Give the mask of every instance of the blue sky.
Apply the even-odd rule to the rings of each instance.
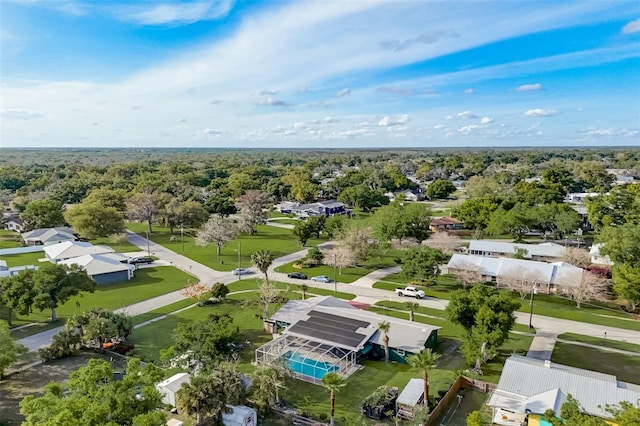
[[[640,3],[636,1],[508,1],[374,1],[358,0],[306,1],[4,0],[0,1],[0,145],[4,147],[345,147],[586,146],[623,145],[640,146]]]

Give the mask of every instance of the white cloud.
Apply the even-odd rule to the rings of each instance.
[[[609,128],[588,128],[586,131],[587,135],[592,136],[603,136],[607,137],[616,136],[621,136],[626,137],[631,136],[635,136],[640,134],[640,130],[634,129],[629,129],[623,128],[619,129]]]
[[[483,124],[488,124],[494,121],[489,117],[486,116],[484,117],[479,121]]]
[[[622,32],[625,34],[630,34],[640,32],[640,18],[636,19],[636,20],[632,21],[627,24],[622,28]]]
[[[540,90],[542,89],[542,85],[540,83],[537,83],[533,84],[525,84],[520,86],[516,88],[516,91],[535,91]]]
[[[473,131],[479,128],[479,126],[475,125],[467,125],[469,126],[464,126],[459,128],[458,131],[459,132],[464,134],[468,134]]]
[[[274,97],[269,96],[258,103],[258,105],[264,106],[283,107],[287,107],[291,105],[287,102],[282,100],[276,99],[272,98]]]
[[[217,136],[222,134],[225,133],[223,130],[214,129],[210,128],[206,128],[201,132],[205,135],[212,135]]]
[[[464,91],[464,94],[469,95],[473,94],[475,93],[474,89],[470,88],[469,88]]]
[[[403,125],[409,122],[409,116],[408,114],[404,114],[396,117],[387,116],[383,117],[378,123],[378,126],[392,126]]]
[[[524,112],[524,116],[529,117],[544,117],[556,115],[559,113],[557,110],[552,109],[548,109],[534,108],[536,109],[531,109]]]
[[[454,115],[449,115],[444,118],[448,120],[463,119],[476,119],[479,117],[470,111],[463,111],[465,112],[458,113]]]
[[[28,120],[38,119],[43,118],[42,114],[36,111],[24,109],[4,109],[0,111],[0,115],[5,119]]]
[[[183,123],[187,121],[186,118],[178,118],[176,121],[176,122],[181,123]]]
[[[111,12],[117,19],[144,25],[179,25],[188,24],[204,20],[212,20],[220,18],[226,15],[232,7],[232,2],[224,0],[195,0],[197,1],[178,3],[171,3],[167,2],[149,5],[148,3],[120,6],[112,9]]]
[[[329,116],[326,116],[322,121],[325,123],[332,123],[336,120],[335,119]]]
[[[334,97],[341,97],[345,96],[350,95],[351,92],[349,88],[345,88],[335,93]]]
[[[271,95],[269,96],[277,95],[279,92],[277,90],[273,90],[265,89],[260,92],[261,95]]]

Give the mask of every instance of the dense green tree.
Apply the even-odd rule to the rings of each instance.
[[[0,298],[5,305],[16,313],[22,315],[26,315],[31,314],[37,293],[34,277],[35,270],[31,269],[26,269],[12,276],[0,279]]]
[[[614,417],[613,419],[615,423],[619,426],[636,426],[640,424],[640,401],[636,401],[635,404],[631,402],[627,401],[620,401],[619,406],[613,407],[610,406],[606,407],[607,411],[611,413]]]
[[[106,207],[113,207],[121,213],[125,213],[127,209],[127,200],[130,195],[125,189],[118,189],[98,188],[91,191],[82,202],[90,204],[96,203],[101,206]]]
[[[544,239],[549,235],[554,239],[560,239],[578,229],[580,225],[580,215],[569,205],[564,203],[560,204],[554,203],[549,204],[544,204],[531,207],[528,212],[529,221],[532,227],[541,231]]]
[[[491,214],[491,217],[486,229],[488,233],[494,236],[498,236],[507,233],[511,234],[515,241],[522,241],[526,233],[530,232],[533,224],[533,220],[531,216],[529,206],[519,203],[509,210],[506,210],[501,206]]]
[[[80,334],[67,323],[67,326],[54,335],[49,346],[41,348],[38,351],[40,358],[44,362],[67,357],[79,353],[83,345],[82,338]]]
[[[231,197],[231,192],[223,191],[218,191],[210,196],[207,200],[205,204],[205,209],[211,214],[219,214],[222,218],[236,213],[237,209],[233,200]]]
[[[325,236],[330,239],[334,238],[340,235],[344,230],[346,226],[348,219],[345,215],[334,215],[326,219],[323,231],[322,231]]]
[[[452,215],[462,221],[463,221],[467,228],[484,230],[488,227],[493,213],[497,210],[500,205],[501,201],[490,197],[482,197],[480,198],[472,198],[465,201],[460,205],[456,207],[452,210]]]
[[[565,425],[570,426],[605,426],[608,424],[604,420],[587,414],[582,412],[580,408],[579,403],[571,394],[568,394],[566,402],[562,403],[560,414],[560,419],[556,418],[556,413],[551,409],[547,410],[544,417],[548,422],[555,426]]]
[[[230,411],[228,406],[242,404],[246,392],[241,373],[237,371],[233,365],[222,363],[214,370],[208,373],[193,376],[189,382],[183,384],[177,394],[178,406],[189,415],[195,415],[196,421],[199,422],[212,417],[216,425],[222,424],[222,414]]]
[[[426,195],[431,199],[445,199],[455,192],[456,188],[451,181],[442,179],[438,179],[433,182],[427,186],[426,191]]]
[[[619,263],[614,265],[612,269],[613,277],[613,290],[618,297],[623,300],[626,300],[630,310],[634,312],[640,303],[640,264],[636,263]]]
[[[482,284],[477,284],[469,290],[458,290],[453,292],[446,310],[449,320],[456,324],[460,324],[466,330],[467,334],[463,343],[463,353],[470,364],[475,361],[477,367],[495,354],[497,350],[506,340],[515,322],[513,312],[520,307],[520,303],[511,299],[510,293],[501,292]]]
[[[120,233],[124,230],[124,220],[122,214],[114,207],[106,207],[101,205],[96,202],[84,203],[73,206],[66,210],[64,214],[65,220],[81,235],[86,238],[91,239],[101,238]]]
[[[601,253],[609,256],[614,263],[640,264],[640,224],[627,223],[620,226],[611,226],[604,228],[601,234],[596,240],[602,244]]]
[[[564,196],[564,192],[562,188],[559,184],[546,184],[538,182],[531,182],[521,181],[514,186],[514,191],[518,201],[527,205],[531,206],[554,203],[562,203]]]
[[[325,226],[327,217],[323,215],[321,216],[312,216],[307,218],[306,222],[309,229],[315,237],[319,239],[322,232]]]
[[[607,226],[619,226],[628,223],[640,223],[640,184],[629,184],[613,188],[608,194],[602,194],[595,197],[586,198],[585,203],[589,221],[596,231],[600,231]]]
[[[380,192],[371,190],[368,186],[361,185],[348,187],[338,196],[338,200],[356,208],[358,208],[364,211],[369,211],[376,207],[388,204],[390,200]]]
[[[181,224],[186,227],[195,228],[199,227],[209,219],[209,214],[199,202],[189,200],[179,204],[176,209],[176,221],[178,225]]]
[[[604,164],[600,162],[590,161],[580,161],[577,165],[574,171],[576,178],[576,182],[578,189],[587,192],[606,192],[610,190],[612,185],[615,181],[615,176],[607,172]]]
[[[163,426],[167,417],[162,415],[148,416],[162,407],[162,396],[154,384],[162,380],[162,374],[152,363],[142,367],[139,359],[133,358],[128,362],[125,376],[120,380],[114,379],[113,369],[108,362],[98,359],[92,359],[84,366],[72,373],[68,382],[64,387],[60,383],[52,382],[46,386],[42,396],[29,395],[20,402],[21,414],[25,417],[24,426],[53,426],[62,424],[72,426],[97,425],[134,425],[145,419],[145,425],[154,426]]]
[[[542,170],[542,183],[547,185],[550,184],[555,184],[560,186],[564,194],[568,193],[573,187],[575,183],[574,177],[572,171],[560,163],[556,163]]]
[[[96,283],[87,276],[86,272],[75,265],[69,266],[61,264],[55,264],[45,263],[38,268],[33,274],[34,286],[37,294],[34,300],[34,306],[41,311],[47,309],[51,309],[51,321],[56,322],[56,309],[59,305],[63,304],[72,297],[84,291],[93,292],[95,289]]]
[[[280,390],[285,389],[286,377],[286,369],[280,365],[272,364],[259,364],[256,368],[250,375],[252,384],[250,398],[257,408],[260,415],[265,416],[271,412],[271,408],[280,403]]]
[[[216,365],[219,361],[225,358],[230,352],[230,348],[229,344],[233,342],[238,338],[239,328],[233,324],[233,319],[228,315],[224,315],[220,316],[211,314],[205,319],[197,322],[179,323],[174,331],[174,345],[167,350],[161,352],[161,356],[163,360],[169,360],[178,355],[188,354],[188,358],[187,362],[191,360],[196,361],[202,368],[209,369]]]
[[[64,225],[63,209],[63,204],[59,201],[48,198],[44,198],[29,202],[21,214],[21,217],[24,222],[25,230],[31,230],[41,228],[55,227]]]
[[[407,362],[413,367],[421,369],[423,373],[423,402],[425,406],[428,406],[429,397],[429,384],[428,371],[436,367],[437,366],[437,362],[441,355],[434,352],[430,349],[424,349],[420,352],[412,355],[407,358]]]
[[[419,242],[427,238],[429,231],[429,226],[431,219],[431,212],[425,204],[412,203],[406,204],[402,204],[394,202],[377,210],[374,216],[374,225],[375,233],[381,241],[387,242],[393,239],[402,240],[406,238],[414,238]]]
[[[425,246],[408,249],[406,253],[402,266],[402,274],[407,280],[414,281],[419,281],[425,283],[433,283],[440,273],[439,266],[448,260],[448,256],[443,253],[440,250]]]
[[[27,352],[27,348],[16,342],[10,334],[9,328],[6,322],[0,320],[0,378],[1,380],[4,376],[5,369],[15,362],[18,358],[19,355]]]
[[[312,227],[305,221],[298,221],[294,226],[292,230],[292,235],[296,238],[298,242],[301,246],[305,246],[308,240],[314,236],[314,231]]]
[[[322,383],[325,388],[330,394],[330,426],[334,426],[335,422],[335,405],[336,393],[338,393],[342,387],[346,385],[344,378],[338,374],[333,372],[329,372],[322,377]]]

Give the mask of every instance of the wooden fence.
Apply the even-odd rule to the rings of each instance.
[[[485,393],[493,391],[496,387],[496,385],[479,380],[469,378],[461,375],[452,385],[433,410],[429,414],[429,418],[422,424],[425,426],[434,426],[436,421],[440,417],[443,412],[456,397],[460,389],[468,389]]]

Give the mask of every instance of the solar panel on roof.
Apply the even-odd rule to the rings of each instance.
[[[361,333],[355,332],[360,328],[365,328],[371,325],[367,322],[361,321],[316,311],[309,311],[309,319],[300,321],[289,327],[288,331],[298,334],[334,343],[337,345],[352,347],[358,347],[367,336]]]

